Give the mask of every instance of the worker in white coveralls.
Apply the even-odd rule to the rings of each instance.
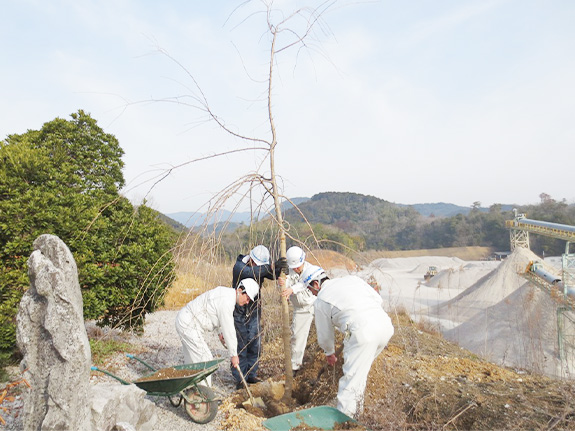
[[[334,327],[344,333],[343,366],[343,376],[340,378],[337,397],[337,409],[352,418],[362,411],[364,394],[367,379],[372,363],[385,347],[395,332],[391,320],[382,307],[383,300],[370,285],[357,276],[348,276],[330,280],[323,269],[317,266],[311,266],[302,273],[302,282],[317,298],[314,304],[318,344],[325,352],[327,363],[333,366],[338,361],[335,352]]]
[[[293,374],[296,375],[302,364],[310,328],[313,320],[314,312],[313,304],[316,298],[301,282],[301,275],[311,264],[305,260],[306,254],[300,247],[294,246],[288,249],[286,253],[287,264],[289,269],[286,279],[280,278],[277,280],[282,290],[281,295],[287,299],[289,298],[293,306],[293,317],[291,330],[292,334],[291,341],[291,357]]]
[[[243,306],[254,300],[259,291],[259,284],[254,279],[244,279],[239,284],[237,289],[221,286],[215,288],[200,295],[183,307],[177,314],[175,326],[183,346],[184,360],[186,364],[213,360],[212,354],[204,338],[204,332],[219,329],[220,340],[222,338],[231,358],[232,370],[240,364],[237,349],[237,341],[233,313],[236,305]],[[206,383],[211,387],[211,376],[207,376]]]

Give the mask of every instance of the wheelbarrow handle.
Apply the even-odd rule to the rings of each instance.
[[[123,384],[126,385],[130,385],[131,383],[126,381],[115,375],[105,370],[99,368],[95,366],[91,366],[91,370],[94,371],[98,371],[103,373],[119,381]]]
[[[138,361],[144,365],[148,368],[153,371],[157,371],[157,369],[153,367],[148,364],[143,360],[139,358],[132,354],[127,353],[126,356],[127,357],[131,359],[134,359]]]

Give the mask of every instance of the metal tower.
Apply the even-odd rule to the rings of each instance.
[[[534,284],[558,299],[557,314],[558,342],[559,354],[562,366],[562,375],[570,374],[570,364],[575,364],[575,254],[571,249],[571,244],[575,244],[575,226],[565,225],[527,219],[525,214],[518,214],[514,208],[514,220],[506,220],[506,226],[510,231],[511,250],[520,247],[529,248],[529,232],[534,233],[566,241],[565,252],[562,256],[562,264],[561,279],[552,281],[543,277],[534,270],[538,266],[530,264],[527,271],[522,275]]]

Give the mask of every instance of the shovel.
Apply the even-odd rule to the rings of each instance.
[[[267,407],[261,397],[256,397],[254,398],[251,392],[243,374],[239,366],[236,367],[236,368],[248,393],[250,399],[249,401],[245,401],[241,404],[245,406],[244,407],[247,405],[262,409],[264,409]]]

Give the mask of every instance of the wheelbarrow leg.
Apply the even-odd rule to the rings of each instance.
[[[172,406],[177,407],[178,407],[181,405],[182,401],[184,398],[180,393],[178,396],[178,400],[177,402],[173,400],[173,396],[168,396],[168,398]]]

